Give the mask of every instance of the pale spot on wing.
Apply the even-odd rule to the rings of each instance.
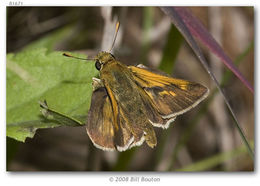
[[[172,91],[165,91],[167,90],[160,92],[159,93],[160,96],[168,95],[177,96],[175,95],[177,94]]]
[[[183,90],[187,90],[187,85],[185,84],[181,84],[180,86],[179,84],[179,88]]]

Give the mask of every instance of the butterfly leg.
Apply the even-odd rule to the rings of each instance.
[[[94,91],[101,87],[104,87],[104,85],[102,81],[100,79],[93,77],[92,79],[93,83],[92,81],[93,92]]]

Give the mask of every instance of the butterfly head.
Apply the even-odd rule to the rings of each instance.
[[[98,55],[94,58],[95,62],[95,65],[96,69],[100,71],[105,64],[115,60],[115,58],[112,53],[101,51],[103,52],[98,53]]]

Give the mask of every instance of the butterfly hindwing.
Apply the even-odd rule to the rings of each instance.
[[[101,84],[99,79],[94,78],[93,81],[94,86],[94,90],[92,96],[91,104],[90,109],[88,115],[87,128],[87,132],[91,140],[95,146],[103,150],[111,151],[116,150],[120,151],[124,151],[132,147],[140,144],[141,145],[140,141],[142,136],[140,136],[140,139],[135,139],[130,130],[129,125],[125,119],[121,110],[120,109],[116,119],[119,126],[115,127],[112,103],[105,87]]]
[[[88,135],[95,146],[103,150],[114,150],[115,146],[114,142],[115,132],[114,127],[112,123],[112,112],[106,112],[110,110],[112,110],[110,102],[105,89],[104,87],[100,87],[95,90],[92,95],[91,105],[89,110],[88,115],[87,127],[86,127]]]

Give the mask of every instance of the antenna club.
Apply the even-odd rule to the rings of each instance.
[[[95,59],[89,58],[84,58],[73,56],[67,53],[63,53],[63,56],[68,57],[75,58],[73,59],[86,60],[93,60]]]
[[[120,24],[119,20],[116,25],[116,30],[119,30]]]
[[[63,53],[63,56],[70,57],[74,57],[72,55],[65,53]]]

